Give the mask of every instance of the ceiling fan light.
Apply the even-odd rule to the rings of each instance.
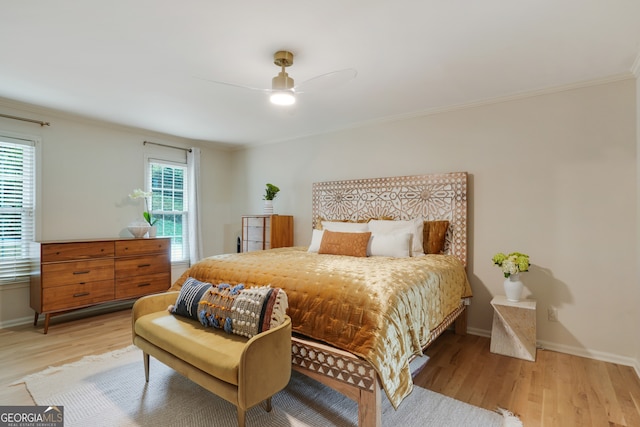
[[[285,106],[295,104],[295,97],[293,91],[289,90],[283,90],[281,91],[275,91],[271,94],[270,99],[271,103],[277,105],[281,105]]]

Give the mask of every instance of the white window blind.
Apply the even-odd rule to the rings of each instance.
[[[0,135],[0,285],[21,281],[28,280],[31,271],[32,257],[30,253],[35,236],[35,141],[18,139]]]
[[[147,189],[152,192],[150,211],[152,218],[157,220],[156,224],[158,237],[171,237],[171,262],[189,261],[188,232],[187,168],[187,165],[149,158],[148,163],[148,174]]]

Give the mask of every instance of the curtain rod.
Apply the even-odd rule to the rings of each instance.
[[[192,152],[192,149],[173,146],[149,141],[145,141],[144,140],[143,145],[150,144],[154,145],[159,146],[176,149],[183,150],[188,152]]]
[[[2,114],[0,114],[0,117],[16,120],[34,123],[38,124],[42,127],[43,126],[50,126],[50,123],[31,119],[14,116]]]

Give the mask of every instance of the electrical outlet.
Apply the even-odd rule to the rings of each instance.
[[[549,307],[548,310],[548,321],[557,322],[558,322],[558,312],[557,308],[553,307]]]

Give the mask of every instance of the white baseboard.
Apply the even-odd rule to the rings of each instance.
[[[29,323],[33,323],[34,317],[32,316],[27,316],[29,317],[25,317],[13,319],[2,321],[0,319],[0,329],[3,329],[12,327],[21,326]]]
[[[538,347],[539,349],[555,351],[601,361],[627,366],[634,368],[637,375],[640,379],[640,360],[630,357],[626,357],[610,353],[598,351],[555,343],[541,340],[537,342]],[[467,328],[467,332],[470,334],[485,337],[491,337],[491,331],[482,329],[472,328]]]
[[[124,301],[118,301],[105,303],[81,309],[76,310],[62,314],[55,315],[56,318],[62,318],[67,320],[99,314],[129,308],[134,304],[135,300],[128,300]],[[0,329],[14,327],[29,324],[33,324],[34,316],[24,317],[2,321],[0,321]],[[38,323],[41,325],[44,318],[44,315],[40,315]]]
[[[468,327],[466,332],[472,335],[480,336],[490,338],[491,336],[491,331],[476,328]]]
[[[633,367],[638,374],[637,363],[639,362],[635,359],[630,357],[626,357],[606,352],[599,351],[577,347],[570,346],[546,341],[539,341],[538,344],[539,348],[560,352],[573,355],[616,364]]]

